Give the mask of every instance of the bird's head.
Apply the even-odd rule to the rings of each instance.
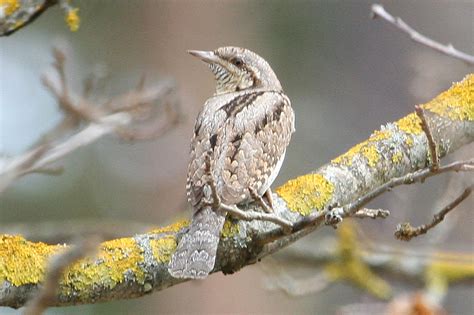
[[[211,70],[214,74],[217,82],[216,91],[216,95],[221,94],[251,89],[263,88],[271,90],[281,90],[281,84],[270,66],[263,58],[251,51],[243,48],[230,47],[221,47],[214,51],[206,51],[188,50],[190,54],[197,57],[208,64]]]

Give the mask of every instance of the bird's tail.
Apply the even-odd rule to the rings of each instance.
[[[212,207],[204,207],[195,213],[189,230],[181,239],[175,252],[172,257],[168,267],[168,270],[173,277],[178,278],[182,278],[201,279],[206,277],[213,270],[215,262],[217,249],[220,237],[220,233],[225,221],[225,216],[212,210]]]

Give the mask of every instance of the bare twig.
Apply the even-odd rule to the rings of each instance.
[[[56,98],[65,115],[63,119],[40,139],[29,151],[20,156],[2,161],[0,168],[0,193],[20,177],[30,173],[56,174],[57,170],[49,165],[82,146],[87,145],[108,134],[115,134],[125,140],[143,140],[155,138],[164,134],[179,122],[180,115],[173,104],[175,100],[171,96],[173,90],[170,84],[160,84],[150,88],[144,88],[145,81],[141,79],[136,89],[114,98],[106,103],[114,104],[114,107],[100,106],[91,103],[87,100],[91,87],[84,87],[85,97],[75,96],[68,88],[65,67],[65,55],[58,49],[53,50],[54,60],[53,65],[59,78],[59,84],[54,84],[52,79],[46,76],[41,77],[43,84]],[[76,131],[82,124],[86,125],[82,130]],[[157,101],[163,106],[156,106]],[[144,120],[151,121],[144,124]],[[160,115],[156,113],[159,109]]]
[[[269,249],[271,251],[270,247],[281,248],[282,246],[281,242],[286,243],[283,247],[292,243],[316,229],[319,225],[327,220],[328,213],[334,210],[334,218],[343,218],[352,216],[356,213],[365,205],[383,193],[390,190],[395,187],[402,185],[412,184],[417,182],[421,182],[428,178],[442,173],[454,171],[471,171],[474,164],[474,160],[469,160],[465,161],[459,161],[440,167],[434,171],[429,168],[425,168],[419,171],[400,177],[394,178],[351,203],[343,207],[339,207],[328,210],[324,210],[320,212],[316,212],[301,218],[293,223],[292,235],[288,236],[278,244],[269,244],[270,243],[285,236],[284,230],[277,229],[258,235],[258,242],[264,244],[268,244]]]
[[[382,5],[378,4],[373,4],[371,8],[372,13],[374,18],[380,17],[386,21],[390,23],[403,32],[409,35],[412,40],[426,46],[438,51],[442,53],[461,60],[471,65],[474,65],[474,56],[468,54],[460,51],[454,48],[452,44],[444,45],[433,40],[419,33],[408,25],[399,17],[394,17],[387,12]]]
[[[433,219],[430,223],[426,224],[416,227],[412,227],[410,223],[406,222],[398,225],[395,233],[395,237],[400,240],[407,241],[422,234],[426,234],[430,230],[443,221],[445,216],[452,210],[468,197],[472,193],[473,186],[466,188],[462,194],[449,204],[436,214],[435,214]]]
[[[407,175],[393,179],[384,184],[345,207],[343,217],[352,215],[358,211],[363,206],[385,192],[390,190],[395,187],[402,185],[412,184],[418,182],[422,182],[428,178],[442,173],[454,171],[454,172],[465,171],[470,171],[469,166],[474,166],[474,161],[473,159],[465,161],[457,161],[447,165],[440,167],[435,171],[430,168],[426,168],[416,172],[407,174]]]
[[[234,217],[246,221],[251,221],[255,220],[271,222],[281,226],[285,234],[291,233],[292,227],[292,223],[289,221],[276,215],[262,212],[252,211],[245,211],[241,210],[236,206],[232,206],[221,203],[219,209],[224,211],[230,214]]]
[[[417,114],[421,121],[421,126],[427,138],[431,156],[432,163],[430,167],[434,171],[436,171],[439,167],[439,156],[437,146],[425,115],[424,113],[424,109],[420,106],[415,106],[416,115]]]
[[[93,237],[91,236],[80,242],[76,245],[64,250],[51,258],[43,285],[41,289],[34,299],[31,300],[27,305],[23,313],[25,315],[38,315],[43,314],[44,311],[56,301],[56,291],[57,291],[60,279],[66,268],[70,266],[80,259],[92,253],[97,247],[100,241],[99,237]]]

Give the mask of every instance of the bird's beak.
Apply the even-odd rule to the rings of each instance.
[[[213,51],[206,51],[192,50],[188,50],[188,53],[198,58],[207,63],[218,63],[219,59],[214,53]]]

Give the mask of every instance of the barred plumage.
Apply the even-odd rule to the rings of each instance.
[[[181,240],[169,266],[169,271],[174,277],[189,278],[204,278],[213,270],[221,229],[225,220],[224,216],[208,206],[212,200],[209,184],[206,180],[206,157],[210,153],[211,171],[218,194],[224,204],[235,205],[247,202],[251,199],[251,189],[262,195],[268,190],[278,173],[285,155],[286,148],[294,131],[294,115],[288,97],[283,93],[280,83],[273,71],[265,60],[249,50],[233,47],[222,47],[213,52],[189,52],[208,63],[217,81],[216,94],[207,100],[197,118],[192,140],[187,182],[187,191],[188,199],[194,210],[193,220],[189,230]]]

